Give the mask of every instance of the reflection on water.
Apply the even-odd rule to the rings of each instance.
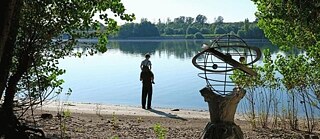
[[[200,71],[192,65],[191,59],[200,51],[203,43],[211,44],[209,40],[200,41],[171,40],[167,41],[110,41],[107,46],[109,50],[105,53],[81,58],[70,57],[60,60],[60,67],[66,69],[67,73],[62,77],[65,81],[64,88],[72,88],[73,92],[69,99],[72,101],[97,103],[116,104],[122,104],[140,106],[141,88],[141,82],[139,81],[140,67],[140,63],[144,58],[145,53],[151,53],[152,69],[155,75],[155,81],[153,99],[152,103],[153,107],[187,108],[198,109],[207,109],[207,105],[198,91],[206,85],[205,81],[197,76]],[[249,46],[256,46],[262,49],[270,48],[272,53],[279,51],[269,43],[253,42],[247,42]],[[79,52],[87,52],[87,49],[84,49],[83,44],[75,50]],[[262,64],[261,61],[257,63]]]
[[[195,41],[187,40],[170,40],[168,41],[111,41],[108,45],[109,48],[118,48],[122,53],[129,54],[139,54],[143,55],[146,53],[154,54],[157,50],[160,54],[162,53],[166,53],[177,58],[185,59],[186,58],[191,58],[197,53],[203,49],[201,47],[203,43],[210,44],[210,40]],[[255,46],[260,48],[261,49],[269,48],[271,52],[272,53],[276,53],[280,50],[269,42],[267,42],[248,41],[247,44],[250,46]]]
[[[184,59],[193,57],[198,51],[201,51],[201,44],[205,42],[201,41],[186,41],[182,40],[180,41],[130,41],[119,41],[121,42],[116,41],[110,42],[108,46],[112,48],[118,48],[122,53],[129,54],[138,54],[143,55],[146,53],[155,54],[157,51],[161,56],[161,54],[166,53],[170,56],[175,56],[175,57]]]

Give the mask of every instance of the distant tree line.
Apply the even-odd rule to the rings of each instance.
[[[225,23],[223,20],[225,19],[221,16],[216,17],[213,23],[207,23],[207,17],[199,14],[195,17],[197,18],[181,16],[173,19],[173,21],[169,17],[165,23],[159,19],[157,23],[152,23],[145,18],[141,19],[141,23],[127,23],[121,26],[116,38],[127,39],[125,38],[154,37],[168,37],[168,36],[180,38],[193,39],[202,39],[221,35],[226,34],[235,34],[243,38],[254,39],[265,39],[265,36],[263,32],[257,25],[257,21],[249,22],[248,18],[243,21],[239,22]]]

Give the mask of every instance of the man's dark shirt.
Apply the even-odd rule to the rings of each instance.
[[[141,71],[140,77],[142,80],[143,85],[151,85],[152,84],[152,80],[154,76],[152,72],[150,71],[143,71],[142,73]]]

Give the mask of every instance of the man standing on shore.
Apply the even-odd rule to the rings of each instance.
[[[153,79],[154,81],[154,76],[153,74],[147,66],[145,66],[145,68],[144,66],[140,75],[140,81],[142,81],[142,101],[141,99],[142,104],[142,108],[145,109],[146,102],[147,96],[148,98],[147,105],[147,109],[151,109],[152,93],[152,84],[154,84]]]

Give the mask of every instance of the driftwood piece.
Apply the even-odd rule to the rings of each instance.
[[[210,115],[210,121],[206,127],[206,132],[204,138],[207,139],[243,139],[243,133],[241,130],[241,128],[234,123],[234,117],[237,107],[238,104],[245,94],[245,90],[240,88],[234,88],[232,93],[229,94],[224,96],[214,93],[210,88],[206,87],[202,89],[201,88],[200,92],[206,102],[208,103]]]

